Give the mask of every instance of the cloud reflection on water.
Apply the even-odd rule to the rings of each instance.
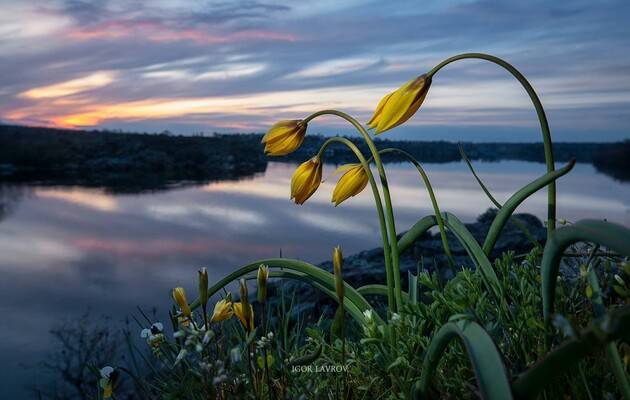
[[[157,305],[163,312],[169,305],[168,289],[180,284],[195,294],[196,268],[208,266],[212,281],[224,276],[236,266],[259,259],[277,256],[281,248],[284,255],[316,263],[329,258],[331,249],[340,243],[347,255],[379,244],[378,222],[371,193],[367,190],[336,208],[329,203],[335,179],[328,179],[312,199],[302,206],[293,205],[288,198],[290,177],[296,165],[270,162],[265,175],[237,182],[220,182],[153,193],[112,195],[101,190],[75,187],[22,188],[20,197],[4,187],[0,192],[0,202],[11,210],[0,224],[0,308],[5,324],[0,351],[11,372],[0,378],[2,386],[15,393],[33,371],[19,372],[18,363],[35,364],[50,344],[46,332],[59,318],[82,314],[86,308],[122,319],[139,306],[148,309]],[[630,225],[630,187],[596,173],[591,165],[578,165],[558,183],[559,218],[574,220],[582,218],[604,218]],[[491,205],[470,176],[463,163],[425,165],[442,207],[469,222]],[[406,229],[420,217],[431,212],[430,203],[416,171],[402,164],[390,164],[388,169],[399,231]],[[518,188],[544,173],[544,165],[524,162],[475,163],[479,173],[499,200],[504,201]],[[543,191],[527,201],[520,209],[543,217],[546,211],[546,195]]]

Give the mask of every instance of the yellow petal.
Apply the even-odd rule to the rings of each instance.
[[[415,113],[422,103],[430,85],[431,81],[423,75],[408,82],[396,91],[394,93],[389,100],[384,106],[376,127],[377,133],[381,133],[405,122]]]
[[[378,124],[378,120],[381,114],[384,107],[390,98],[394,93],[395,92],[391,92],[383,97],[378,104],[371,118],[367,123],[367,125],[371,128],[375,128]]]
[[[178,287],[172,290],[172,296],[173,298],[180,308],[182,314],[186,316],[186,317],[190,317],[192,313],[187,301],[185,291],[182,287]]]
[[[347,199],[360,193],[366,186],[368,182],[367,174],[361,165],[356,165],[345,173],[339,180],[332,194],[332,202],[337,206]]]
[[[231,318],[234,312],[233,310],[232,303],[224,299],[219,301],[215,305],[213,313],[211,320],[214,323],[223,321]]]
[[[272,126],[262,139],[262,143],[265,144],[265,153],[274,156],[279,156],[288,154],[296,150],[303,142],[307,126],[300,120],[285,120],[277,123]]]
[[[245,319],[244,312],[242,303],[238,302],[233,304],[234,313],[239,319],[241,323],[245,328],[245,329],[249,331],[253,329],[254,325],[254,313],[253,308],[250,303],[248,305],[250,312],[250,317],[249,324]]]

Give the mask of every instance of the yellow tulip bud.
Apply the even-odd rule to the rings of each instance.
[[[343,304],[343,302],[345,291],[342,273],[343,263],[343,257],[342,252],[340,246],[336,246],[333,251],[333,265],[337,295],[341,304]]]
[[[239,284],[240,298],[241,302],[233,305],[234,312],[237,316],[247,331],[252,331],[254,326],[253,319],[254,319],[253,308],[249,303],[248,296],[248,290],[247,285],[245,279],[240,279]]]
[[[269,275],[269,269],[267,265],[261,264],[259,267],[257,275],[257,280],[258,288],[257,295],[259,303],[264,304],[266,300],[267,294],[267,282]]]
[[[244,304],[243,302],[233,303],[233,309],[234,313],[238,318],[242,324],[245,329],[249,332],[253,330],[254,326],[254,315],[253,308],[251,304]]]
[[[233,308],[232,302],[227,299],[222,299],[216,303],[214,309],[213,314],[211,320],[214,323],[223,321],[228,319],[232,317],[234,313]]]
[[[272,126],[262,140],[262,142],[265,146],[265,154],[273,156],[282,156],[293,152],[302,144],[307,130],[307,124],[300,120],[282,120]]]
[[[293,199],[296,204],[303,204],[317,189],[321,183],[322,173],[322,165],[318,157],[314,157],[299,166],[294,173],[291,180],[291,199]]]
[[[367,123],[370,128],[376,128],[376,134],[381,133],[404,123],[415,114],[422,104],[427,94],[431,84],[431,79],[425,75],[421,75],[405,84],[401,87],[382,98],[377,107],[371,119]]]
[[[348,164],[338,168],[336,172],[345,171],[335,186],[332,196],[332,202],[337,206],[344,201],[360,193],[366,186],[368,182],[368,176],[361,164]]]
[[[189,318],[191,317],[192,313],[186,298],[185,290],[181,287],[178,287],[172,290],[172,296],[175,301],[178,305],[183,315]]]
[[[208,300],[208,275],[207,268],[203,267],[198,271],[199,281],[199,289],[200,303],[205,310]]]

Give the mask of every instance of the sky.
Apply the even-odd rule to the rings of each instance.
[[[543,101],[555,141],[606,141],[630,139],[630,2],[623,0],[599,1],[516,1],[512,2],[463,0],[391,1],[324,0],[308,2],[266,0],[226,1],[176,0],[59,0],[37,1],[0,0],[0,120],[4,123],[78,128],[157,132],[166,130],[182,134],[221,132],[265,132],[275,120],[301,118],[320,109],[337,108],[366,122],[382,96],[448,57],[463,52],[486,52],[503,58],[518,68],[530,81]],[[447,66],[434,77],[430,92],[421,110],[407,123],[386,134],[391,139],[501,141],[539,141],[541,137],[535,112],[524,90],[507,72],[488,62],[467,60]],[[309,130],[324,134],[351,134],[349,126],[331,118],[315,121]]]

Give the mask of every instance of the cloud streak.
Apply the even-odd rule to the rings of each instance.
[[[308,7],[280,1],[199,2],[188,0],[149,2],[55,0],[42,4],[5,0],[0,15],[0,120],[11,123],[43,124],[70,127],[95,127],[174,131],[184,133],[219,130],[264,130],[275,118],[298,117],[321,108],[337,107],[354,113],[365,121],[382,95],[453,54],[472,50],[498,54],[522,70],[539,92],[557,139],[586,138],[610,140],[628,137],[630,94],[630,55],[626,53],[630,32],[624,23],[630,15],[630,5],[620,0],[612,0],[597,5],[587,1],[549,3],[540,1],[500,3],[483,0],[428,1],[423,8],[405,0],[388,5],[372,1],[320,2]],[[482,62],[465,61],[439,72],[422,112],[406,125],[390,133],[391,137],[407,137],[421,131],[425,138],[439,138],[444,129],[468,128],[475,139],[489,139],[491,131],[511,132],[519,140],[537,140],[536,120],[526,95],[504,71]],[[326,122],[320,130],[348,133],[337,125]]]

